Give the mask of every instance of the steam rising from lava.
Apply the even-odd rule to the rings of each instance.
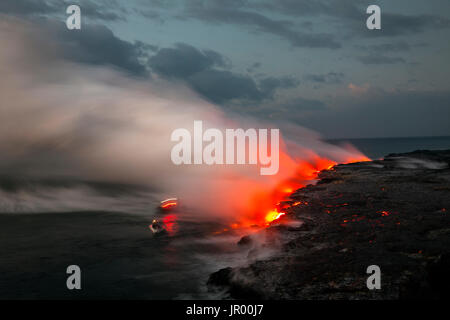
[[[178,196],[184,205],[194,209],[197,214],[215,219],[219,217],[241,223],[262,223],[276,203],[293,191],[315,179],[317,172],[337,163],[368,159],[355,149],[333,146],[321,141],[317,134],[301,127],[286,124],[278,125],[284,137],[280,152],[280,170],[276,176],[259,176],[259,169],[254,166],[233,165],[223,166],[174,166],[170,159],[170,133],[177,128],[192,128],[194,120],[200,119],[209,126],[222,130],[226,128],[269,128],[273,125],[224,113],[220,108],[205,101],[181,84],[170,83],[160,79],[133,79],[107,67],[96,67],[65,61],[58,53],[60,49],[57,43],[50,40],[51,34],[42,33],[31,23],[3,17],[0,26],[0,73],[0,92],[2,96],[0,111],[0,173],[46,179],[69,177],[92,181],[117,182],[146,185],[165,196]]]

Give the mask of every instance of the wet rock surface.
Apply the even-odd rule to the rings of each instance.
[[[300,202],[297,206],[291,206],[278,225],[274,225],[264,230],[265,246],[277,244],[276,253],[265,259],[249,261],[248,265],[235,268],[222,269],[210,276],[208,283],[210,290],[226,290],[227,297],[236,298],[295,299],[407,299],[424,298],[428,299],[449,298],[450,278],[450,215],[450,150],[444,151],[419,151],[403,154],[391,154],[384,159],[370,162],[340,165],[319,174],[320,182],[298,190],[291,196],[292,204]],[[369,276],[366,272],[369,265],[378,265],[381,270],[381,290],[368,290],[366,283]],[[253,243],[247,243],[249,252],[259,250]],[[292,221],[301,223],[292,228]]]

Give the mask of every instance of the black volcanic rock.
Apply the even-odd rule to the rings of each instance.
[[[212,285],[219,286],[226,286],[231,280],[232,267],[228,267],[219,270],[210,275],[210,276],[207,283],[208,286]]]
[[[237,243],[238,245],[243,246],[250,246],[253,242],[252,238],[251,237],[247,235],[248,236],[243,236]]]
[[[250,261],[247,266],[223,269],[211,276],[208,285],[226,290],[232,298],[248,298],[263,297],[269,299],[410,299],[423,298],[427,299],[448,298],[450,285],[450,217],[448,211],[450,207],[450,151],[420,151],[404,154],[392,154],[381,160],[369,162],[340,165],[319,174],[320,182],[298,190],[290,197],[295,200],[309,203],[287,209],[287,218],[304,222],[304,228],[270,227],[264,231],[270,240],[266,245],[277,243],[275,254],[263,260]],[[366,285],[367,275],[366,270],[369,265],[378,265],[381,270],[381,290],[369,290]]]
[[[222,288],[228,291],[228,292],[233,298],[240,299],[263,299],[264,297],[258,292],[245,284],[245,280],[241,274],[239,277],[239,281],[236,280],[233,269],[229,267],[228,268],[224,268],[210,275],[208,280],[207,285],[210,291],[214,291]]]

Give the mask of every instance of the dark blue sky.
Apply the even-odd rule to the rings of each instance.
[[[227,112],[237,112],[277,122],[290,121],[318,131],[329,138],[450,135],[450,91],[448,77],[450,73],[450,0],[394,0],[388,1],[330,0],[204,0],[63,1],[1,0],[0,13],[35,21],[64,47],[64,58],[90,64],[110,65],[123,71],[133,77],[140,77],[147,81],[159,77],[186,84],[206,99],[221,106]],[[68,4],[80,4],[83,20],[82,31],[69,31],[64,28],[65,10]],[[369,4],[378,4],[382,11],[382,30],[367,31],[365,10]]]

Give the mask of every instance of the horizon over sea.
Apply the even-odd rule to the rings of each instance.
[[[435,137],[403,137],[381,138],[364,138],[342,139],[326,139],[326,141],[332,144],[339,145],[346,142],[350,143],[367,156],[372,159],[378,159],[392,153],[401,153],[410,152],[418,150],[439,150],[450,149],[450,136],[437,136]]]

